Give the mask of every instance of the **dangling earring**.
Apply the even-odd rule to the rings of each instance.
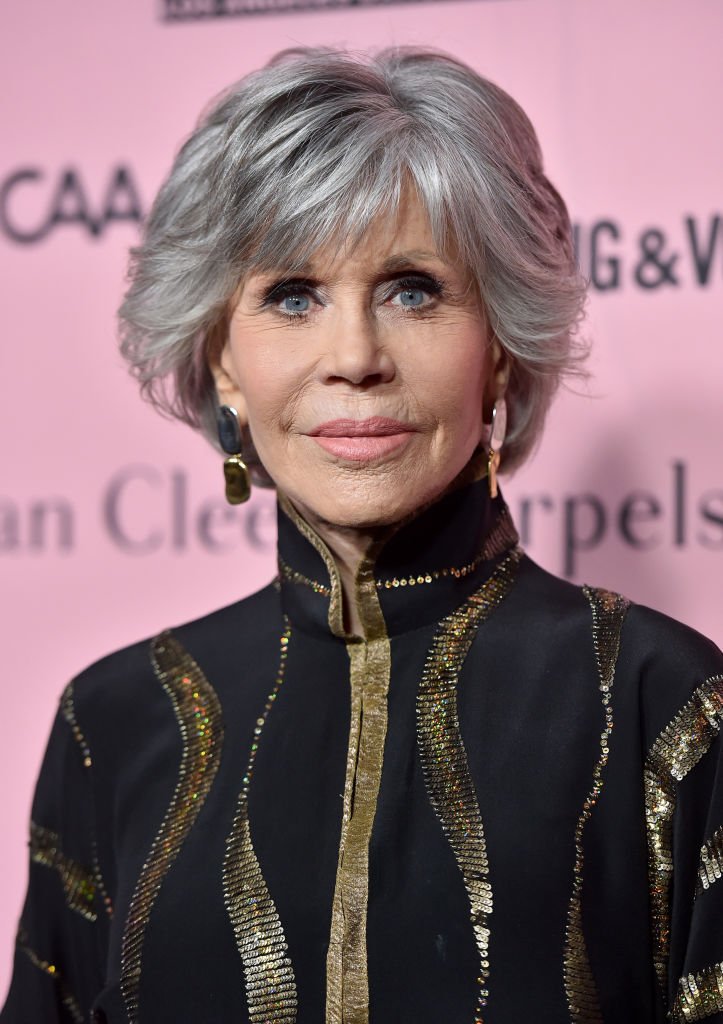
[[[490,496],[495,499],[498,493],[497,480],[497,474],[501,460],[501,449],[506,435],[507,419],[507,411],[505,398],[498,398],[495,402],[493,410],[490,432],[488,458],[488,483]]]
[[[251,488],[249,471],[242,457],[242,446],[240,425],[237,410],[231,406],[220,405],[217,412],[217,425],[219,442],[222,449],[229,457],[224,460],[225,495],[228,502],[233,505],[244,503],[249,499]]]

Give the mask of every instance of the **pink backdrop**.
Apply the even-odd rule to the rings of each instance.
[[[591,393],[560,396],[536,459],[505,487],[531,555],[553,571],[617,589],[668,612],[723,642],[720,583],[723,566],[723,349],[719,337],[723,302],[723,142],[719,109],[723,86],[723,7],[711,0],[615,0],[599,5],[549,0],[472,0],[265,16],[165,21],[158,1],[28,0],[5,5],[0,16],[0,69],[3,112],[0,163],[0,238],[3,291],[0,522],[4,713],[0,719],[3,837],[0,853],[0,990],[4,990],[26,873],[25,833],[32,786],[57,698],[67,679],[90,661],[119,646],[245,595],[273,575],[273,502],[266,493],[236,515],[223,506],[220,459],[187,429],[161,420],[140,402],[114,348],[114,312],[122,291],[126,250],[175,149],[210,96],[279,49],[296,44],[341,44],[360,49],[392,43],[430,44],[448,50],[507,88],[528,111],[539,130],[551,176],[567,198],[579,231],[580,257],[593,282],[587,331],[595,341]]]

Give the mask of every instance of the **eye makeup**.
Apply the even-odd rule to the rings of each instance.
[[[445,287],[441,281],[429,272],[407,269],[390,275],[386,274],[375,283],[375,287],[383,287],[384,302],[405,290],[419,290],[434,299],[445,296]],[[304,295],[319,301],[319,282],[315,279],[307,277],[290,277],[273,280],[263,288],[257,300],[259,309],[266,309],[278,306],[285,298]],[[428,303],[421,307],[407,307],[408,312],[420,312],[430,307]],[[289,317],[299,315],[290,310],[285,310],[282,315]]]
[[[445,288],[441,281],[427,272],[406,271],[394,275],[393,279],[385,278],[390,285],[387,291],[386,300],[402,291],[409,290],[421,290],[433,298],[438,298],[445,295]],[[413,312],[415,307],[408,307]]]
[[[258,300],[258,308],[265,308],[276,305],[285,298],[296,295],[316,295],[318,288],[318,282],[310,278],[293,277],[289,278],[283,278],[272,282],[263,288]]]

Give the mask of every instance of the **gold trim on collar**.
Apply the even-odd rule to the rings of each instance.
[[[287,497],[279,492],[278,497],[279,503],[284,512],[296,527],[314,548],[323,560],[329,576],[331,587],[329,595],[330,599],[328,614],[328,622],[331,632],[337,636],[344,636],[342,591],[340,578],[337,566],[328,548],[318,535],[297,511]],[[293,582],[306,582],[307,578],[298,573],[299,579]],[[309,581],[313,590],[315,581]],[[323,584],[316,584],[316,587],[322,588]]]
[[[458,579],[464,578],[476,570],[481,564],[509,551],[517,545],[519,538],[506,506],[500,512],[480,551],[472,561],[463,566],[444,568],[415,576],[397,577],[376,580],[376,588],[387,589],[433,583],[441,579],[450,577]]]
[[[474,572],[482,562],[491,560],[505,553],[516,546],[520,538],[510,516],[508,508],[504,505],[489,534],[485,538],[481,549],[472,561],[464,565],[432,570],[422,573],[376,579],[374,583],[378,590],[386,590],[430,584],[446,578],[462,579]],[[293,569],[283,559],[279,558],[279,575],[290,582],[307,587],[315,593],[330,598],[334,589]],[[300,522],[306,522],[296,512],[294,521],[298,528]],[[283,509],[290,515],[291,505],[284,500]],[[323,555],[321,543],[313,545]],[[306,538],[311,540],[311,536],[305,533]]]
[[[279,575],[290,582],[305,586],[321,596],[330,597],[332,593],[331,588],[295,570],[280,557],[278,561]]]

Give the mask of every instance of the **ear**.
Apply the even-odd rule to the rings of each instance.
[[[497,400],[503,397],[507,389],[509,381],[511,366],[510,358],[495,335],[493,333],[489,343],[486,381],[483,402],[483,421],[489,424],[492,420],[492,411]]]
[[[218,401],[220,405],[228,405],[236,409],[240,421],[243,426],[248,425],[248,416],[246,400],[239,385],[238,374],[234,361],[227,330],[224,327],[223,331],[218,331],[209,338],[207,352],[207,363],[215,384]]]

